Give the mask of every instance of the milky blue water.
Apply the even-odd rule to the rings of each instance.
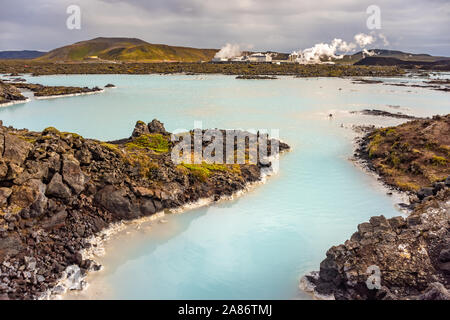
[[[293,150],[281,157],[280,172],[248,193],[236,199],[166,217],[167,223],[157,223],[138,230],[132,226],[107,244],[105,257],[99,258],[105,267],[103,271],[89,276],[90,287],[81,297],[97,298],[176,299],[300,299],[311,298],[298,289],[298,280],[308,271],[317,270],[329,247],[343,242],[355,231],[357,225],[374,215],[394,216],[401,214],[394,205],[398,200],[387,195],[374,178],[356,167],[349,159],[353,153],[351,124],[374,124],[395,125],[400,121],[351,114],[347,111],[373,108],[424,116],[450,113],[448,93],[419,88],[396,87],[377,84],[352,84],[351,80],[322,78],[300,79],[286,77],[273,81],[237,80],[230,76],[216,75],[200,76],[119,75],[59,76],[25,77],[31,82],[53,85],[101,86],[113,82],[117,87],[100,94],[33,101],[0,109],[0,118],[5,124],[37,130],[52,126],[64,131],[78,132],[86,137],[111,140],[129,136],[136,120],[149,121],[156,117],[164,123],[169,131],[181,128],[191,129],[196,121],[203,121],[203,128],[280,129],[280,138],[292,146]],[[333,112],[333,120],[326,116]]]

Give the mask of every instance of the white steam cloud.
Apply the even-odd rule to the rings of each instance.
[[[347,42],[341,39],[335,39],[330,43],[321,43],[317,44],[312,47],[303,50],[295,51],[291,54],[292,59],[297,62],[302,64],[313,63],[311,64],[321,63],[325,60],[331,61],[333,59],[342,59],[346,53],[355,50],[358,46],[363,49],[363,55],[372,56],[376,54],[375,52],[366,50],[368,49],[363,48],[374,43],[375,43],[377,39],[376,35],[360,33],[354,36],[354,42]],[[389,44],[386,37],[380,33],[379,37],[383,42],[385,46]]]
[[[296,57],[296,61],[303,64],[308,63],[321,63],[321,60],[326,59],[330,60],[333,59],[342,59],[344,55],[337,55],[336,53],[337,51],[346,52],[353,50],[356,46],[354,44],[345,42],[341,39],[334,39],[330,44],[324,43],[320,43],[311,48],[306,49],[302,51],[301,50],[291,53]]]
[[[383,33],[382,35],[380,32],[379,37],[383,42],[384,47],[385,46],[389,46],[390,43],[389,42],[387,39],[387,38]]]
[[[363,49],[362,52],[362,53],[364,57],[367,56],[372,56],[376,55],[376,52],[372,51],[368,51],[367,49]]]
[[[216,53],[214,58],[219,59],[227,59],[236,57],[241,55],[241,50],[239,45],[237,44],[232,44],[228,43],[224,46]]]
[[[354,38],[355,42],[362,48],[375,42],[375,40],[374,36],[370,35],[367,35],[363,33],[360,33],[354,36]]]

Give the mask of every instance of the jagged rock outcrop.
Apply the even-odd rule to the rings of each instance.
[[[447,268],[448,259],[447,253],[450,248],[450,204],[449,200],[450,190],[447,188],[430,197],[416,208],[414,212],[405,219],[401,216],[387,219],[383,216],[373,217],[367,222],[358,225],[358,230],[343,244],[331,248],[327,251],[326,258],[320,265],[319,277],[305,276],[308,280],[315,284],[315,292],[324,295],[332,295],[337,299],[425,299],[437,295],[428,291],[436,292],[436,282],[441,289],[439,295],[446,296],[443,292],[449,288],[450,272]],[[372,275],[371,266],[379,269],[380,288],[371,288],[366,284]]]
[[[102,91],[102,89],[96,86],[92,88],[85,87],[63,86],[49,86],[38,84],[29,83],[21,82],[13,82],[10,84],[15,87],[29,90],[33,92],[34,96],[39,97],[44,97],[66,95],[71,95],[80,94],[93,93]]]
[[[82,275],[96,266],[92,261],[81,256],[80,251],[91,247],[88,239],[115,222],[151,215],[161,210],[174,208],[205,197],[216,199],[245,188],[246,184],[261,179],[261,167],[254,164],[233,165],[207,164],[190,165],[172,163],[171,150],[174,145],[161,122],[154,120],[149,124],[138,122],[131,138],[109,143],[84,138],[74,133],[62,132],[50,127],[41,132],[33,132],[4,127],[0,123],[0,299],[35,299],[47,292],[61,293],[62,287],[55,287],[59,278],[66,276],[78,267]],[[286,144],[280,144],[280,151],[289,148]]]
[[[412,211],[406,219],[400,216],[387,219],[383,216],[372,217],[368,222],[361,223],[354,234],[343,244],[330,248],[320,266],[320,271],[305,276],[302,281],[302,287],[307,288],[314,287],[314,292],[320,295],[340,299],[450,299],[450,184],[448,157],[449,144],[450,116],[437,116],[432,119],[416,120],[396,127],[376,130],[360,141],[361,145],[356,155],[366,162],[367,166],[378,173],[385,183],[401,190],[413,190],[417,191],[410,197]],[[430,184],[430,179],[437,180]]]
[[[137,121],[137,122],[133,131],[132,136],[133,137],[138,137],[145,134],[149,134],[150,132],[146,123],[142,121]]]
[[[2,81],[0,81],[0,105],[12,102],[18,101],[22,101],[26,100],[26,96],[25,98],[18,89],[14,86],[6,83]]]
[[[164,127],[164,124],[159,121],[160,120],[154,119],[148,124],[148,129],[150,133],[157,133],[165,135],[167,133]]]

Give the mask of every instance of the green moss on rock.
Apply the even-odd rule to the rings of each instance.
[[[128,150],[145,149],[149,149],[154,151],[158,153],[165,153],[169,151],[169,142],[166,137],[160,134],[145,134],[135,138],[130,142],[125,145]]]

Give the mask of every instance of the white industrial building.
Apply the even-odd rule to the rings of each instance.
[[[253,62],[271,62],[272,60],[272,58],[270,54],[256,53],[249,55],[248,57],[248,61]]]
[[[262,62],[260,63],[267,62],[272,62],[272,57],[270,53],[255,53],[248,55],[238,56],[230,58],[213,58],[212,61],[215,62]]]

